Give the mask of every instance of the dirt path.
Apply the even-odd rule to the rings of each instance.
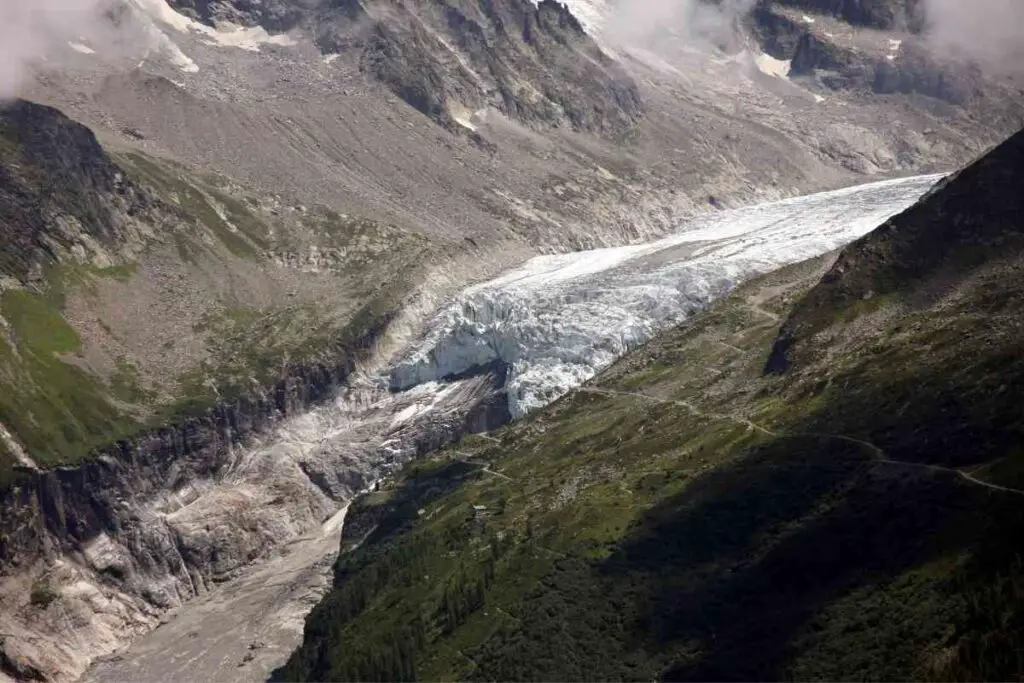
[[[814,438],[839,440],[857,445],[871,452],[877,462],[926,470],[953,474],[972,484],[978,485],[992,490],[1020,495],[1024,495],[1024,491],[983,481],[967,472],[942,466],[895,460],[888,458],[884,450],[869,441],[846,435],[809,432],[790,433],[780,433],[739,416],[723,413],[712,413],[701,410],[687,400],[663,399],[640,393],[619,391],[589,387],[581,387],[578,391],[609,396],[626,396],[661,403],[677,405],[686,409],[696,416],[736,422],[746,425],[748,428],[776,438]]]
[[[499,472],[491,470],[489,464],[483,464],[481,470],[483,473],[510,481],[514,481],[513,478]],[[458,450],[452,450],[451,452],[456,455],[460,456],[463,461],[480,466],[480,463],[474,461],[475,456]]]
[[[780,316],[758,306],[748,302],[746,305],[748,309],[768,318],[777,323],[781,321]]]
[[[719,344],[729,349],[741,354],[746,353],[744,350],[734,345],[724,341],[720,340],[716,340]]]

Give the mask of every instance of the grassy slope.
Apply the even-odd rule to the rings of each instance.
[[[255,309],[212,294],[202,305],[208,310],[198,326],[182,320],[180,336],[200,338],[208,353],[171,381],[155,384],[149,380],[147,360],[125,356],[111,359],[116,371],[100,374],[83,361],[83,339],[65,317],[66,298],[74,291],[98,306],[102,280],[116,281],[128,287],[137,286],[142,275],[138,262],[103,268],[68,262],[50,263],[28,288],[7,289],[0,296],[0,314],[6,324],[0,335],[0,419],[38,466],[49,467],[73,463],[99,448],[149,428],[203,413],[221,400],[229,400],[252,391],[255,386],[271,387],[289,366],[338,357],[349,341],[385,319],[416,280],[414,276],[383,282],[375,269],[406,273],[424,258],[425,243],[419,238],[398,239],[381,226],[313,208],[295,225],[274,222],[239,200],[217,179],[204,179],[175,164],[136,154],[120,154],[116,159],[129,177],[152,189],[161,200],[181,213],[156,233],[151,249],[178,254],[183,278],[195,264],[207,272],[223,272],[228,279],[239,267],[274,271],[271,252],[300,252],[313,244],[336,255],[338,301],[324,302],[301,294],[294,300],[283,292],[278,301]],[[12,480],[17,460],[6,448],[0,449],[0,486]],[[337,311],[346,294],[365,305],[341,316]],[[388,249],[366,257],[366,243],[383,242]],[[144,315],[168,315],[155,308]],[[105,337],[116,342],[114,333],[106,328]]]
[[[1019,595],[1024,587],[1018,541],[1024,531],[1024,496],[968,481],[956,467],[984,481],[1020,486],[1020,382],[1024,380],[1017,315],[1024,284],[980,279],[954,299],[902,315],[882,315],[900,302],[877,307],[868,332],[848,333],[849,342],[798,376],[764,377],[763,366],[779,325],[774,319],[821,276],[821,262],[797,266],[748,284],[683,328],[628,356],[590,385],[500,434],[500,444],[476,436],[435,458],[412,464],[397,481],[358,502],[349,514],[347,544],[376,521],[371,534],[337,561],[335,588],[309,617],[303,645],[278,674],[284,679],[333,680],[408,678],[432,679],[796,679],[1019,678],[1024,672],[1020,647],[1024,634]]]

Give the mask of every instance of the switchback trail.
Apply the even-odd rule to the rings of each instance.
[[[507,480],[508,481],[514,481],[514,479],[502,473],[491,470],[489,464],[482,464],[475,461],[475,456],[465,452],[456,450],[451,450],[452,453],[460,457],[463,462],[467,462],[481,467],[481,471],[486,474]]]
[[[733,414],[705,412],[688,401],[673,399],[664,399],[636,392],[627,392],[583,386],[577,389],[582,392],[610,396],[626,396],[661,403],[677,405],[686,409],[695,416],[737,422],[745,425],[749,428],[775,438],[812,438],[840,440],[857,445],[870,451],[878,463],[924,469],[931,471],[955,474],[966,481],[996,491],[1024,495],[1024,491],[983,481],[966,472],[952,468],[934,465],[889,459],[884,450],[869,441],[846,435],[809,432],[800,432],[780,433],[744,418]]]

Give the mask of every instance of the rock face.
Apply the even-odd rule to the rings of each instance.
[[[494,429],[510,419],[502,392],[506,370],[496,366],[469,377],[402,394],[390,394],[381,387],[350,387],[334,398],[358,351],[345,366],[305,373],[280,386],[273,396],[225,407],[204,419],[158,432],[98,455],[94,462],[25,476],[13,493],[20,499],[0,501],[4,521],[5,557],[14,560],[0,577],[0,609],[12,616],[2,648],[7,659],[61,680],[77,677],[94,656],[114,649],[132,633],[142,635],[154,627],[162,614],[235,578],[252,562],[290,552],[291,541],[308,541],[351,497],[414,456],[430,452],[472,432]],[[151,656],[138,663],[127,655],[102,664],[95,680],[159,676],[163,680],[193,680],[197,673],[192,660],[178,668]],[[244,643],[219,643],[202,650],[201,671],[219,680],[253,659],[229,661],[229,673],[220,672],[226,652],[244,649]],[[254,602],[241,594],[238,609],[258,623],[265,609],[286,609],[270,590]],[[12,583],[24,572],[53,596],[48,604],[18,598]],[[325,560],[331,548],[320,554],[296,559],[311,571]],[[70,610],[78,615],[74,624],[63,624],[55,619]],[[365,352],[379,330],[356,343]],[[245,681],[261,674],[246,670]],[[35,554],[45,560],[29,566]]]
[[[211,25],[217,22],[230,22],[246,26],[262,26],[269,31],[280,32],[289,30],[299,23],[305,16],[310,7],[319,4],[319,0],[171,0],[169,4],[188,16]]]
[[[930,300],[945,294],[943,281],[960,277],[986,262],[1012,261],[1024,248],[1024,130],[942,184],[915,206],[886,222],[883,226],[844,249],[832,268],[815,288],[797,305],[781,330],[766,368],[768,372],[783,372],[814,349],[813,336],[837,319],[859,307],[869,309],[895,295]]]
[[[318,22],[318,44],[327,53],[356,49],[362,51],[362,68],[388,86],[407,103],[445,125],[461,124],[472,129],[472,114],[490,105],[512,118],[536,125],[568,125],[579,130],[613,133],[624,130],[642,115],[643,107],[635,84],[616,63],[600,50],[565,6],[551,0],[535,5],[525,0],[503,0],[479,5],[468,3],[408,2],[389,7],[386,13],[377,3],[349,3],[342,8],[329,10]]]
[[[138,242],[137,235],[132,234],[141,218],[156,224],[155,201],[151,194],[128,180],[103,151],[90,130],[68,119],[55,109],[23,101],[0,107],[0,221],[4,226],[4,246],[0,266],[5,273],[23,279],[33,272],[37,275],[41,266],[73,253],[84,259],[110,260],[103,252],[120,253],[128,242]],[[165,215],[173,213],[169,205],[160,206]]]
[[[387,324],[380,320],[375,328],[364,331],[348,354],[335,366],[295,368],[293,376],[279,382],[269,393],[216,407],[205,416],[170,425],[101,450],[86,464],[41,472],[23,470],[17,484],[0,492],[0,508],[5,512],[0,520],[0,562],[5,566],[29,566],[42,556],[78,551],[102,534],[118,537],[142,534],[139,540],[145,546],[146,529],[136,527],[122,516],[124,501],[152,497],[184,487],[188,482],[202,478],[216,478],[228,464],[231,449],[266,431],[285,417],[296,415],[332,395],[354,368],[360,349],[368,349]],[[139,553],[157,564],[145,568],[155,575],[178,572],[181,561],[138,548]],[[133,567],[114,564],[100,568],[123,580],[133,574]]]
[[[898,29],[916,31],[921,29],[924,17],[922,0],[761,0],[759,6],[764,7],[774,5],[794,8],[817,14],[834,16],[853,25],[885,30]]]
[[[314,32],[318,46],[326,54],[360,54],[360,68],[409,104],[443,125],[471,127],[474,112],[491,106],[513,118],[533,125],[570,126],[574,129],[611,134],[625,130],[644,113],[637,86],[623,69],[599,48],[566,6],[554,0],[502,0],[484,3],[432,0],[404,0],[395,4],[375,0],[310,3],[278,1],[267,4],[239,0],[213,3],[179,0],[171,5],[205,22],[229,18],[280,32],[301,23]]]
[[[883,95],[896,93],[927,96],[953,105],[965,106],[984,98],[1002,99],[1005,87],[985,78],[977,65],[935,54],[924,34],[927,19],[923,4],[914,0],[880,0],[876,2],[815,0],[783,0],[760,3],[751,14],[752,29],[766,50],[777,57],[791,60],[790,75],[817,82],[825,89],[858,91]]]

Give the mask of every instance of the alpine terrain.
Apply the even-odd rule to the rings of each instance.
[[[969,21],[945,0],[570,0],[42,0],[0,0],[0,681],[688,678],[1021,678],[1018,533],[1024,482],[1019,475],[1015,339],[1024,110],[1013,10],[997,0]]]
[[[276,674],[280,680],[590,680],[819,680],[879,679],[1014,680],[1020,677],[1022,563],[1018,539],[1024,531],[1024,492],[1019,447],[1021,424],[1014,388],[1020,380],[1019,316],[1024,140],[1023,132],[835,256],[816,257],[751,280],[682,325],[622,357],[605,372],[549,406],[492,435],[472,437],[403,469],[399,476],[349,508],[332,590],[308,618],[303,645]]]

